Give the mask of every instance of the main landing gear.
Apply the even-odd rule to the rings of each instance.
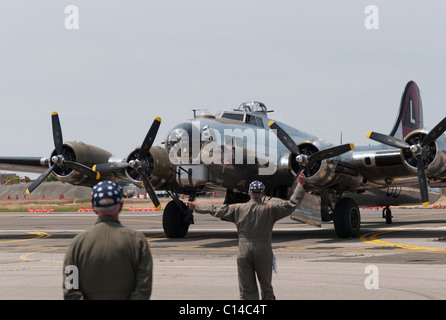
[[[165,233],[167,237],[172,238],[182,238],[187,234],[190,223],[187,218],[188,213],[187,212],[188,208],[181,200],[179,205],[173,200],[166,205],[163,214],[163,228]]]
[[[194,224],[192,210],[190,210],[184,202],[180,200],[176,194],[171,194],[173,200],[170,201],[166,206],[163,213],[163,228],[166,236],[170,238],[181,238],[185,237],[188,231],[190,224]]]
[[[341,198],[335,205],[333,218],[335,230],[338,236],[342,238],[353,238],[358,236],[360,231],[360,227],[361,221],[359,208],[357,204],[353,199],[349,198]],[[382,212],[382,217],[386,219],[386,224],[392,224],[392,218],[393,218],[390,206],[386,206]]]
[[[353,199],[349,198],[341,198],[336,204],[334,210],[334,214],[333,218],[335,230],[338,236],[342,238],[353,238],[359,235],[361,219],[360,218],[360,212],[359,208],[357,204]]]

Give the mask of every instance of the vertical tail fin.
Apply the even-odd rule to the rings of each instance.
[[[407,135],[414,130],[418,129],[423,128],[423,114],[421,98],[419,89],[417,85],[414,81],[409,81],[406,86],[402,96],[400,106],[399,113],[396,120],[395,124],[390,134],[390,135],[400,139],[404,139]]]

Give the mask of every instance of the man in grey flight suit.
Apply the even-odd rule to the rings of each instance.
[[[256,273],[261,289],[261,298],[264,300],[271,300],[275,299],[272,284],[273,255],[272,248],[272,230],[275,222],[291,214],[301,202],[305,194],[303,186],[306,180],[303,170],[297,178],[297,186],[292,195],[288,201],[283,200],[272,203],[264,203],[262,200],[264,193],[264,184],[256,180],[250,184],[249,193],[251,198],[249,202],[230,205],[218,205],[190,202],[188,207],[198,213],[208,213],[212,215],[235,223],[237,228],[239,239],[239,254],[237,259],[240,296],[241,300],[259,300],[259,295],[256,280]]]

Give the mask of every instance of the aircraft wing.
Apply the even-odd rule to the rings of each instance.
[[[130,172],[136,178],[140,179],[150,196],[156,208],[160,208],[160,204],[149,178],[151,174],[156,173],[159,177],[159,172],[153,172],[153,157],[150,153],[151,147],[158,130],[161,120],[158,116],[155,119],[141,146],[129,163],[122,163],[117,167],[118,163],[110,161],[112,155],[107,151],[97,147],[80,142],[64,142],[62,136],[62,131],[58,113],[54,111],[51,115],[53,134],[54,150],[49,158],[35,157],[0,157],[0,170],[17,171],[35,173],[40,173],[40,176],[31,184],[26,193],[30,193],[36,188],[45,180],[48,175],[52,173],[61,181],[71,183],[76,185],[93,186],[101,179],[108,179],[122,181],[135,180],[123,170],[128,168]],[[96,171],[91,168],[97,165],[101,170]],[[101,177],[102,170],[105,174]]]
[[[41,173],[45,172],[48,168],[49,160],[48,158],[40,157],[0,157],[0,170],[15,171],[33,173]]]

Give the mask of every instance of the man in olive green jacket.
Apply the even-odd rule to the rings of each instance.
[[[98,216],[98,220],[93,227],[76,236],[67,251],[64,261],[64,282],[63,287],[64,299],[149,299],[152,291],[152,275],[153,269],[152,258],[148,244],[143,234],[121,225],[118,218],[123,206],[122,197],[122,188],[112,181],[104,181],[97,184],[92,191],[92,202],[93,208]]]
[[[241,300],[259,300],[259,295],[256,280],[256,273],[261,289],[261,297],[265,300],[270,300],[275,299],[272,284],[273,255],[272,248],[272,230],[275,222],[291,214],[301,202],[305,194],[303,186],[306,180],[302,170],[297,179],[297,186],[292,195],[288,201],[283,200],[272,203],[264,203],[262,200],[264,193],[264,186],[260,181],[255,181],[250,184],[249,193],[251,198],[250,202],[230,205],[217,205],[189,202],[189,207],[197,213],[208,213],[212,215],[235,223],[237,228],[239,239],[239,254],[237,259],[240,296]]]

